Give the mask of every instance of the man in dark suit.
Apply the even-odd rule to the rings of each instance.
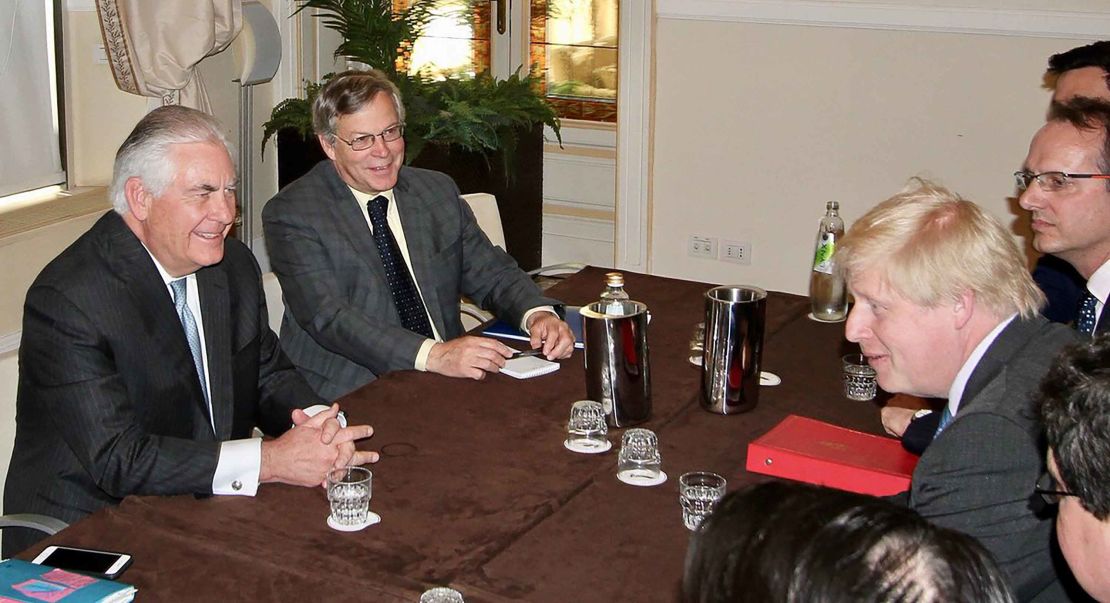
[[[267,322],[259,269],[249,250],[235,239],[224,241],[234,219],[236,174],[218,122],[199,111],[175,106],[159,108],[143,118],[117,152],[111,194],[115,207],[43,270],[27,294],[21,344],[15,445],[5,487],[5,513],[41,513],[71,522],[131,495],[212,494],[253,495],[261,481],[320,486],[330,468],[376,461],[377,453],[355,451],[353,441],[371,435],[369,425],[341,427],[336,406],[301,410],[320,401],[285,358]],[[10,555],[32,544],[42,533],[4,530],[4,555]],[[254,426],[275,438],[264,441],[250,436]]]
[[[1110,41],[1100,41],[1050,56],[1045,79],[1053,90],[1052,101],[1058,103],[1066,102],[1077,97],[1085,97],[1110,101]],[[1075,323],[1086,280],[1069,263],[1051,254],[1046,254],[1039,257],[1033,272],[1033,277],[1046,296],[1048,300],[1042,313],[1052,321],[1067,323]]]
[[[1034,248],[1068,262],[1087,282],[1075,323],[1077,329],[1087,334],[1110,331],[1110,317],[1105,317],[1107,300],[1110,295],[1110,104],[1086,97],[1076,97],[1065,103],[1052,103],[1048,121],[1034,136],[1022,170],[1015,174],[1021,193],[1018,204],[1031,213]]]
[[[1050,555],[1052,521],[1035,515],[1029,505],[1031,486],[1045,468],[1040,429],[1033,411],[1032,394],[1056,352],[1075,338],[1074,332],[1037,314],[1044,298],[1031,279],[1021,253],[1004,226],[973,204],[934,184],[920,182],[874,208],[854,223],[837,252],[856,302],[846,322],[846,338],[860,344],[884,390],[947,400],[934,438],[914,471],[910,490],[896,498],[939,525],[963,531],[979,539],[1008,574],[1019,600],[1067,600]]]
[[[479,379],[500,369],[514,350],[493,339],[464,336],[458,310],[460,295],[466,295],[501,318],[530,333],[532,348],[541,348],[547,359],[566,358],[573,352],[574,335],[555,312],[556,301],[542,297],[537,287],[505,252],[489,243],[451,179],[443,174],[404,166],[404,108],[397,88],[379,71],[341,73],[322,88],[314,104],[314,129],[328,159],[277,194],[264,208],[263,219],[270,260],[283,289],[286,310],[282,325],[281,345],[315,390],[326,398],[341,395],[389,371],[415,368],[451,376]]]
[[[1050,479],[1038,484],[1037,491],[1049,502],[1058,505],[1056,531],[1061,550],[1078,581],[1089,594],[1099,601],[1110,601],[1110,572],[1106,572],[1110,551],[1110,370],[1110,336],[1101,336],[1073,348],[1058,358],[1042,383],[1040,411],[1046,434]]]

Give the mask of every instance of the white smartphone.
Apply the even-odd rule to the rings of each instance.
[[[133,558],[128,554],[106,551],[57,546],[52,545],[44,549],[32,562],[61,569],[79,572],[115,580],[130,564]]]

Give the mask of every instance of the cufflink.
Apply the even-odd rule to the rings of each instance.
[[[242,489],[243,485],[241,481],[239,480],[234,480],[231,484],[231,488],[235,491],[239,491]]]
[[[921,409],[916,411],[913,416],[913,420],[919,419],[932,413],[933,411],[930,409]]]

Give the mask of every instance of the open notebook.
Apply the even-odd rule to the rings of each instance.
[[[519,340],[526,341],[530,340],[529,336],[519,329],[502,320],[498,320],[484,330],[483,334],[488,336]],[[575,336],[575,347],[581,350],[584,346],[583,334],[582,327],[582,321],[578,306],[567,306],[565,319]]]

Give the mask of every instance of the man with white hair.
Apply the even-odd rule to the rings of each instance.
[[[886,391],[947,400],[932,441],[915,468],[910,489],[897,498],[934,523],[973,535],[991,552],[1009,577],[1019,601],[1068,601],[1050,557],[1052,521],[1035,515],[1029,505],[1030,489],[1044,469],[1043,451],[1039,444],[1041,430],[1033,412],[1032,395],[1056,352],[1074,339],[1074,332],[1037,314],[1044,298],[1033,282],[1018,246],[1000,223],[973,204],[936,185],[920,181],[874,208],[853,224],[837,253],[856,302],[846,322],[846,338],[857,343],[876,371],[879,384]]]
[[[341,427],[337,406],[301,409],[320,401],[288,361],[268,325],[258,265],[245,245],[226,238],[235,216],[236,171],[219,125],[212,117],[183,106],[160,107],[140,120],[116,155],[111,193],[115,207],[42,270],[27,294],[20,351],[15,444],[5,488],[4,513],[42,513],[70,523],[132,495],[211,494],[254,495],[260,482],[280,482],[304,486],[322,485],[330,468],[377,461],[377,452],[356,452],[353,441],[372,435],[369,425]],[[27,530],[7,529],[3,533],[4,556],[15,554],[44,535]],[[250,438],[255,426],[274,439]]]

